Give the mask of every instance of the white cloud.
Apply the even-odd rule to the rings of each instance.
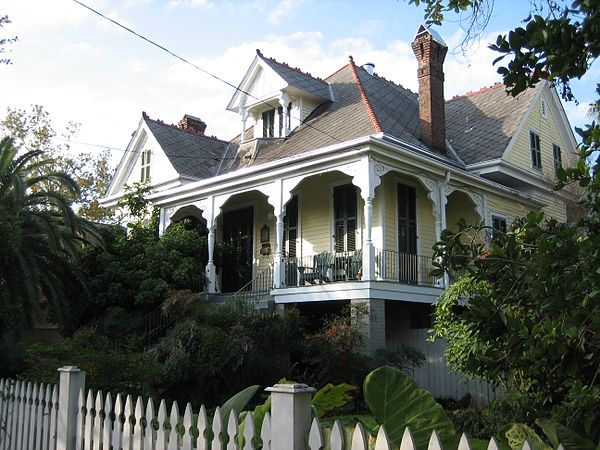
[[[139,74],[145,71],[149,65],[148,63],[144,61],[137,58],[130,58],[120,63],[119,67],[122,72]]]
[[[210,9],[214,8],[214,4],[208,0],[170,0],[168,3],[168,8],[173,9],[180,7],[194,8],[198,8],[200,7]]]
[[[267,20],[271,23],[276,24],[281,23],[282,20],[287,18],[293,14],[297,10],[303,7],[307,0],[279,0],[275,5],[268,15]]]

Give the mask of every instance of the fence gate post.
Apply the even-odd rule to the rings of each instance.
[[[277,384],[266,389],[271,395],[271,428],[272,432],[271,441],[271,450],[304,450],[306,447],[306,441],[311,425],[311,397],[315,389],[304,384]]]
[[[59,402],[57,429],[57,450],[75,450],[78,398],[80,391],[85,389],[85,372],[74,366],[66,366],[58,369],[60,378],[59,383]]]

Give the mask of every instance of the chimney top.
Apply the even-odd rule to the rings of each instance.
[[[413,41],[427,34],[431,36],[433,40],[445,47],[447,47],[447,45],[438,32],[432,29],[424,24],[420,24],[420,25],[414,37]]]
[[[180,129],[189,131],[193,132],[197,134],[203,135],[206,128],[206,123],[201,120],[200,118],[186,114],[185,114],[183,118],[179,121],[178,125]]]
[[[446,148],[445,125],[444,76],[443,64],[448,49],[442,38],[436,32],[421,24],[418,29],[414,40],[411,45],[418,62],[419,97],[420,139],[426,144],[432,147],[438,152],[445,153]]]
[[[368,63],[363,64],[363,68],[370,74],[368,75],[372,75],[374,74],[374,70],[375,64],[373,63],[368,62]]]

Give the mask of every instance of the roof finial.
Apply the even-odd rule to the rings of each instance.
[[[349,63],[354,64],[354,61],[352,55],[349,55]]]
[[[256,49],[256,52],[258,56],[263,56],[262,51],[261,53],[260,49]]]

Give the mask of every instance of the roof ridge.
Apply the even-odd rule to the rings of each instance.
[[[280,62],[273,58],[263,55],[260,49],[256,49],[257,56],[291,70],[312,78],[325,84],[327,84],[322,78],[314,76],[310,73],[302,71],[299,67],[293,67],[288,64],[284,62]]]
[[[352,56],[349,56],[349,62],[348,64],[351,70],[352,75],[355,82],[363,103],[367,111],[367,113],[377,133],[381,133],[383,130],[377,118],[360,79],[356,70],[355,64]]]
[[[418,94],[417,92],[413,92],[411,89],[404,86],[400,84],[386,78],[374,72],[373,76],[396,87],[400,88],[413,94]]]
[[[475,91],[470,91],[464,94],[460,95],[456,95],[454,96],[450,99],[445,102],[449,102],[463,98],[469,97],[485,92],[496,89],[500,87],[505,87],[505,85],[501,82],[497,82],[490,86],[485,86]]]
[[[148,120],[160,125],[175,129],[176,130],[181,132],[190,134],[198,137],[202,137],[222,142],[227,142],[213,135],[209,135],[198,133],[192,130],[187,129],[183,129],[176,125],[172,124],[168,124],[163,121],[159,119],[154,119],[150,118],[146,112],[142,110],[142,115],[144,120]]]

